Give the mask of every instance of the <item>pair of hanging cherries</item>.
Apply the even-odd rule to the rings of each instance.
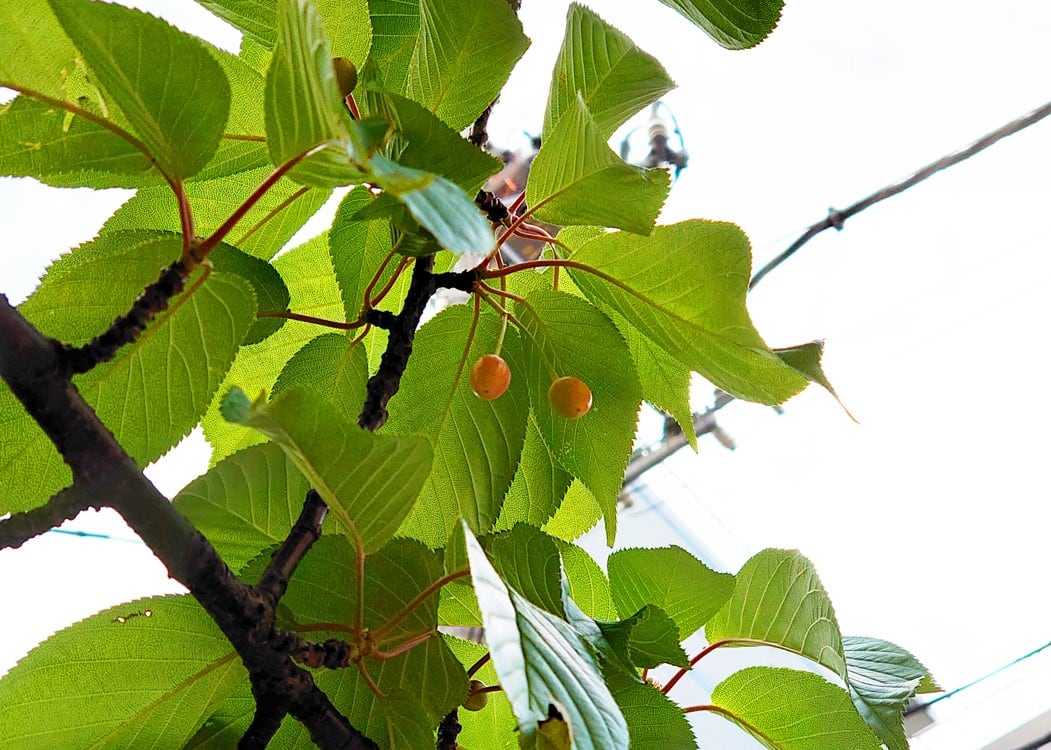
[[[507,391],[511,381],[511,371],[506,361],[497,354],[485,354],[472,365],[470,380],[473,391],[479,398],[489,401],[497,399]],[[589,387],[581,379],[571,376],[563,376],[554,379],[548,390],[548,398],[556,412],[565,418],[570,420],[580,418],[590,411],[592,404],[592,394]]]

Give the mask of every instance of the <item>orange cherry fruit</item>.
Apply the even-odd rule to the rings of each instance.
[[[505,360],[497,354],[488,354],[479,358],[472,366],[470,380],[473,391],[479,398],[490,401],[497,399],[507,391],[511,381],[511,372]]]
[[[580,379],[570,376],[563,376],[553,381],[548,392],[548,398],[556,412],[568,419],[576,419],[583,416],[589,412],[592,406],[592,394],[590,388]]]

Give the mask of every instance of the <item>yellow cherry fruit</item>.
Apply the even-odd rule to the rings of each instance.
[[[507,391],[511,381],[511,372],[505,360],[497,354],[488,354],[479,358],[472,366],[470,380],[473,391],[479,398],[490,401],[497,399]]]
[[[481,691],[486,686],[480,680],[471,680],[468,695],[464,701],[463,707],[471,711],[480,711],[487,705],[488,699],[488,693]]]
[[[592,406],[592,394],[590,388],[580,379],[570,376],[564,376],[553,381],[549,389],[548,398],[556,412],[567,419],[577,419],[588,413]]]

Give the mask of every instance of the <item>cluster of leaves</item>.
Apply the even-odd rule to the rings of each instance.
[[[733,576],[714,572],[679,548],[621,550],[609,559],[608,574],[574,541],[602,518],[610,545],[616,534],[616,502],[643,400],[672,415],[692,437],[688,391],[692,372],[739,398],[776,405],[823,377],[818,345],[772,350],[754,329],[744,304],[751,263],[748,238],[734,225],[702,220],[655,226],[670,185],[667,172],[627,165],[606,144],[614,129],[673,87],[661,64],[584,6],[571,6],[526,196],[529,217],[564,227],[547,260],[499,269],[487,266],[500,241],[471,198],[501,163],[459,136],[495,99],[529,42],[507,0],[199,0],[245,34],[239,55],[225,53],[142,12],[91,0],[29,0],[0,7],[0,85],[20,92],[0,113],[0,172],[60,186],[136,188],[95,239],[55,261],[20,312],[49,336],[76,346],[97,336],[174,260],[203,245],[209,253],[174,302],[116,357],[73,381],[131,456],[146,466],[201,423],[214,451],[211,469],[180,492],[174,502],[247,581],[260,575],[270,549],[288,534],[308,488],[316,489],[332,511],[326,532],[302,564],[282,602],[281,627],[304,636],[350,640],[350,665],[317,673],[317,681],[353,724],[383,748],[430,748],[440,718],[470,699],[470,677],[499,688],[478,712],[461,712],[463,748],[526,746],[596,748],[695,747],[686,712],[707,711],[731,720],[771,748],[905,748],[902,708],[917,691],[936,689],[921,664],[892,643],[841,636],[832,607],[809,563],[796,553],[768,549]],[[55,634],[0,680],[0,747],[229,747],[243,734],[255,709],[245,671],[218,629],[189,597],[163,597],[123,604]],[[420,328],[387,424],[374,434],[357,426],[368,379],[379,367],[387,333],[366,325],[369,311],[397,311],[409,288],[403,269],[430,254],[440,271],[470,252],[483,258],[470,304],[448,306]],[[0,390],[0,514],[33,508],[70,482],[69,471],[43,433],[8,390]],[[729,675],[704,706],[680,707],[641,674],[660,665],[691,666],[681,643],[702,628],[714,648],[767,644],[810,659],[821,674],[756,666]],[[730,49],[758,44],[778,21],[780,0],[663,0]],[[506,357],[512,376],[506,392],[491,401],[476,397],[466,376],[469,364],[494,351]],[[547,397],[552,380],[568,374],[588,384],[595,406],[570,421]],[[284,247],[336,188],[349,185],[330,230],[296,248]],[[303,727],[287,719],[274,744],[296,748],[308,741]],[[365,332],[321,334],[307,318]],[[484,646],[449,634],[484,626]]]

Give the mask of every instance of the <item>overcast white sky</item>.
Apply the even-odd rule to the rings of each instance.
[[[827,338],[827,371],[861,424],[850,422],[828,396],[814,389],[791,402],[782,418],[755,406],[733,405],[722,420],[740,445],[733,454],[705,440],[699,458],[681,454],[667,467],[665,501],[701,539],[711,532],[733,566],[764,545],[801,548],[817,565],[846,633],[887,637],[915,651],[947,686],[958,685],[1050,639],[1046,554],[1051,494],[1046,472],[1048,349],[1051,126],[1048,121],[850,221],[842,234],[826,233],[761,285],[750,303],[757,325],[772,344],[783,345]],[[666,99],[679,118],[692,159],[665,208],[664,223],[696,216],[738,221],[752,237],[757,263],[775,255],[811,222],[1051,98],[1051,4],[1029,0],[889,0],[875,5],[822,0],[789,2],[780,30],[756,51],[727,53],[656,0],[594,0],[592,7],[661,59],[681,87]],[[141,545],[47,536],[14,553],[0,553],[0,575],[10,613],[0,644],[1,670],[47,633],[113,602],[172,587]],[[120,191],[57,191],[28,181],[0,180],[0,208],[6,239],[0,289],[21,300],[52,258],[91,235],[127,195]],[[567,1],[525,0],[522,19],[534,43],[495,112],[491,129],[497,142],[520,146],[522,130],[538,132]],[[189,0],[154,0],[140,4],[230,49],[239,38]],[[152,473],[171,494],[204,466],[206,453],[199,440],[181,448]],[[91,530],[119,528],[105,518],[84,516],[74,525]],[[980,747],[970,731],[944,747]],[[692,489],[689,497],[674,489],[684,479]]]

